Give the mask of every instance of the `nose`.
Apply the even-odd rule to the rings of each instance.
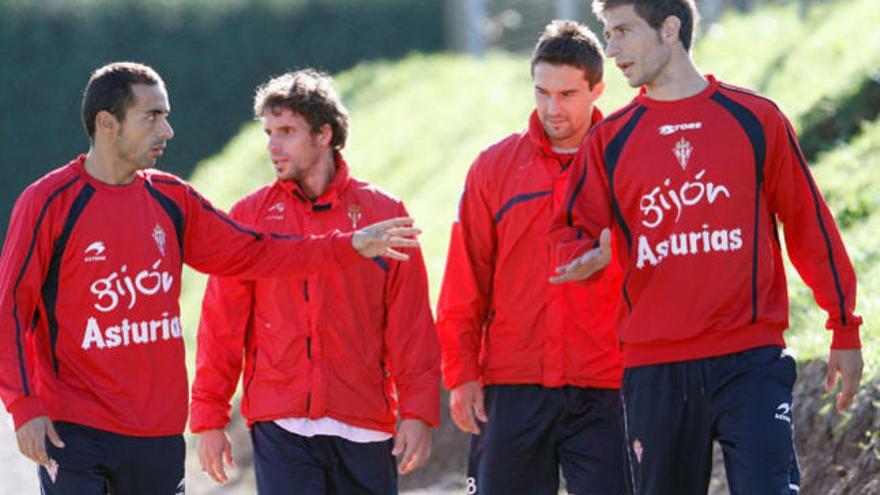
[[[270,135],[267,142],[267,150],[272,154],[279,152],[281,148],[278,142],[274,136]]]
[[[162,136],[165,141],[172,139],[174,135],[174,133],[173,129],[170,124],[166,119],[162,130]]]
[[[619,50],[618,43],[612,38],[607,41],[606,50],[606,55],[611,58],[616,58],[619,54]]]
[[[559,108],[559,102],[556,97],[550,97],[547,101],[546,113],[551,116],[556,114]]]

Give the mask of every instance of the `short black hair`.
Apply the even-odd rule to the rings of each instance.
[[[85,130],[90,139],[94,139],[96,115],[101,111],[107,111],[114,115],[120,122],[124,121],[126,111],[134,104],[134,94],[132,90],[132,85],[139,84],[164,86],[164,82],[155,70],[145,65],[132,62],[114,62],[96,69],[92,74],[85,88],[82,103],[82,119]]]
[[[593,0],[592,8],[598,17],[603,18],[606,11],[619,6],[633,5],[635,12],[655,30],[659,29],[665,19],[670,16],[678,17],[681,23],[679,38],[686,50],[690,51],[694,37],[694,30],[700,16],[693,0]]]

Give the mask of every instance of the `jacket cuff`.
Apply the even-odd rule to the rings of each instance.
[[[481,378],[478,366],[475,364],[471,366],[461,366],[443,365],[443,382],[446,389],[451,391],[458,386],[470,381],[480,381]]]
[[[229,405],[220,405],[204,403],[193,401],[191,405],[191,411],[189,423],[191,433],[198,433],[209,430],[223,429],[230,423]]]
[[[346,267],[363,260],[364,258],[354,248],[352,242],[353,232],[346,233],[338,233],[332,236],[332,247],[336,260],[341,266]]]
[[[861,345],[858,326],[854,328],[850,327],[851,328],[842,328],[834,329],[832,338],[831,349],[837,349],[841,350],[848,349],[861,349]]]
[[[408,383],[398,383],[398,406],[401,419],[420,419],[435,429],[440,423],[440,371],[436,368],[419,375],[418,379],[413,380]]]
[[[15,430],[17,430],[24,424],[36,417],[48,415],[43,407],[41,401],[37,398],[32,396],[23,398],[11,404],[8,409],[13,418]]]

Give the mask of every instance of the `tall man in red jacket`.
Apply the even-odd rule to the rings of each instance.
[[[397,472],[407,473],[424,463],[430,452],[431,428],[439,423],[440,352],[429,304],[426,272],[420,251],[414,250],[408,264],[378,259],[337,272],[267,280],[211,277],[203,303],[190,429],[199,436],[198,451],[203,468],[219,483],[227,480],[223,462],[232,463],[231,445],[224,429],[229,421],[230,399],[243,372],[242,412],[251,427],[258,493],[265,495],[295,492],[306,495],[389,495],[397,493]],[[359,224],[406,214],[403,203],[377,188],[352,176],[341,153],[348,134],[348,116],[327,75],[304,69],[271,79],[256,91],[254,115],[262,121],[277,179],[240,200],[231,211],[233,219],[261,228],[298,236],[356,229]]]
[[[792,387],[796,376],[794,359],[782,351],[789,310],[779,235],[781,224],[790,258],[829,317],[825,327],[833,331],[826,387],[830,390],[840,374],[843,386],[836,405],[843,410],[852,400],[863,370],[859,338],[860,317],[854,314],[857,280],[833,219],[812,178],[789,122],[773,101],[699,73],[689,54],[697,14],[693,0],[595,0],[594,9],[604,19],[608,52],[633,87],[643,87],[632,103],[597,126],[588,139],[586,159],[574,163],[566,199],[554,222],[564,252],[580,256],[560,268],[556,282],[587,278],[606,263],[612,249],[607,227],[612,226],[626,276],[624,284],[625,316],[619,333],[625,356],[623,396],[629,463],[636,494],[706,494],[709,481],[713,438],[722,445],[731,494],[795,494],[799,489],[799,473],[792,440]]]
[[[396,238],[416,231],[394,226],[408,221],[393,220],[351,235],[336,232],[324,237],[299,238],[263,234],[238,224],[216,209],[190,186],[178,178],[152,169],[174,133],[167,119],[170,111],[165,85],[155,71],[137,63],[113,63],[95,71],[86,86],[82,109],[83,122],[91,144],[90,151],[28,186],[16,203],[0,262],[0,396],[13,418],[20,451],[39,464],[42,494],[183,494],[184,445],[182,436],[187,414],[187,383],[178,303],[182,262],[204,272],[228,275],[270,276],[338,269],[377,255],[406,256],[391,249],[415,244],[415,240]]]
[[[547,26],[533,53],[531,63],[536,105],[527,130],[510,136],[482,151],[469,170],[457,220],[453,225],[446,271],[438,308],[445,385],[451,390],[450,409],[457,427],[472,434],[467,483],[468,494],[557,494],[561,466],[569,493],[619,495],[624,491],[623,440],[618,396],[622,371],[616,340],[615,310],[620,286],[619,274],[609,269],[602,279],[583,285],[551,286],[546,280],[554,265],[555,252],[548,234],[553,207],[561,201],[570,166],[589,129],[602,118],[594,103],[603,91],[603,54],[597,38],[586,28],[572,21],[555,21]]]

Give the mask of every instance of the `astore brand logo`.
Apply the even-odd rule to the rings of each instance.
[[[107,258],[102,254],[105,252],[106,248],[102,241],[97,241],[92,243],[86,248],[84,252],[85,256],[84,261],[89,262],[103,261]]]

